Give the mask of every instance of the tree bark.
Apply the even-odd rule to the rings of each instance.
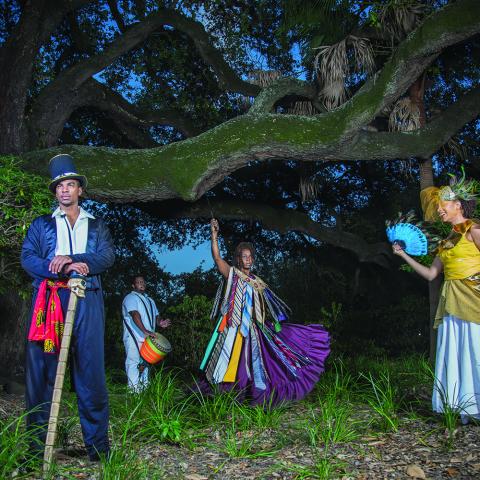
[[[35,126],[34,130],[41,135],[31,135],[30,142],[35,145],[49,146],[57,144],[65,124],[75,110],[81,107],[88,107],[103,112],[118,125],[119,132],[132,139],[133,143],[139,148],[145,147],[150,148],[156,146],[157,142],[146,131],[146,127],[153,125],[167,125],[176,128],[187,138],[196,135],[199,131],[190,118],[183,112],[173,109],[153,111],[144,111],[127,101],[119,94],[110,89],[93,78],[90,78],[80,87],[62,99],[58,99],[57,106],[49,103],[43,105],[41,111],[35,110],[32,115],[32,122]],[[49,104],[52,109],[49,113],[45,109]],[[64,103],[59,105],[60,100]]]
[[[436,351],[436,333],[433,327],[437,308],[440,296],[440,291],[443,275],[439,275],[438,277],[429,283],[429,360],[434,363]],[[426,76],[425,73],[415,81],[409,90],[409,95],[412,102],[416,105],[419,110],[419,115],[420,127],[426,126],[426,114],[424,94],[425,92],[425,82]],[[419,159],[420,185],[420,191],[426,188],[434,185],[432,158],[430,155],[429,158]]]
[[[28,89],[30,85],[35,57],[37,53],[42,29],[42,21],[47,0],[27,0],[24,4],[20,20],[15,30],[2,47],[0,51],[0,105],[0,152],[19,153],[25,149],[27,136],[24,120]]]
[[[30,310],[30,299],[26,300],[22,298],[14,291],[10,291],[0,295],[0,317],[2,320],[0,323],[0,375],[7,378],[12,379],[16,377],[23,377],[24,373],[25,359],[25,342],[27,327],[28,317]]]
[[[243,80],[225,61],[220,53],[213,45],[212,41],[201,23],[194,21],[175,11],[162,9],[148,16],[142,21],[128,28],[114,40],[100,53],[77,63],[60,74],[40,92],[33,105],[31,117],[31,130],[37,131],[37,138],[33,138],[29,148],[45,148],[58,143],[59,133],[75,108],[81,107],[82,88],[87,81],[92,81],[92,76],[108,66],[116,59],[125,53],[130,51],[139,45],[150,35],[164,25],[169,25],[180,30],[191,38],[205,63],[211,67],[216,74],[222,88],[248,95],[255,95],[261,90],[258,86]]]
[[[85,0],[71,0],[60,5],[50,0],[27,0],[23,2],[21,16],[18,24],[6,41],[0,48],[0,132],[0,153],[18,153],[30,148],[35,148],[36,145],[29,142],[28,126],[25,120],[28,94],[32,78],[32,74],[39,48],[61,21],[67,13],[89,2]]]
[[[351,111],[351,118],[345,118],[345,112],[335,111],[312,117],[276,114],[250,115],[239,116],[194,138],[151,149],[127,150],[98,147],[67,145],[23,154],[24,166],[39,173],[45,173],[48,159],[61,152],[72,154],[77,163],[77,168],[89,177],[89,194],[93,199],[117,202],[142,202],[180,198],[191,201],[196,200],[231,173],[247,165],[253,160],[350,161],[367,161],[407,159],[413,157],[427,158],[448,141],[463,125],[476,118],[480,111],[480,86],[463,97],[423,128],[412,132],[372,132],[362,129],[359,118],[363,118],[368,122],[371,117],[363,112]],[[345,130],[355,123],[360,123],[358,131]]]

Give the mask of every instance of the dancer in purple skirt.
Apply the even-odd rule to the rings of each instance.
[[[265,282],[251,272],[255,255],[253,245],[243,242],[236,247],[234,262],[235,266],[231,267],[220,255],[218,245],[218,220],[211,219],[211,237],[212,255],[219,271],[224,278],[216,296],[211,317],[217,324],[206,350],[200,369],[204,371],[208,382],[223,390],[238,389],[240,399],[246,398],[253,404],[276,404],[286,401],[300,400],[311,391],[324,369],[324,363],[330,351],[328,332],[320,325],[296,325],[282,322],[288,318],[289,307],[273,293]]]

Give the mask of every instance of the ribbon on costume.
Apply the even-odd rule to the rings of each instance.
[[[247,286],[246,282],[239,278],[236,285],[234,297],[233,308],[231,312],[230,321],[229,326],[232,325],[236,327],[240,325],[242,321],[242,314],[243,310],[244,298]]]
[[[240,330],[243,337],[247,337],[250,327],[250,323],[252,318],[253,302],[252,296],[253,294],[253,289],[250,285],[246,285],[244,297],[244,303]]]
[[[58,294],[58,289],[63,288],[68,288],[67,282],[61,281],[54,281],[46,279],[42,281],[39,287],[35,302],[31,323],[28,335],[28,341],[44,341],[44,353],[59,353],[64,325],[64,318],[60,298]],[[50,295],[47,304],[47,290],[50,290]]]
[[[255,387],[261,390],[266,390],[267,375],[262,356],[261,348],[257,330],[255,326],[256,325],[252,325],[250,338],[251,342],[252,361],[253,375]]]
[[[223,379],[228,368],[234,343],[236,336],[238,328],[231,326],[228,330],[214,370],[212,378],[213,376],[214,383],[221,383]]]

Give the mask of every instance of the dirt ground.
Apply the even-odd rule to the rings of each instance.
[[[304,404],[297,404],[286,411],[281,428],[274,430],[266,430],[261,433],[245,431],[237,433],[237,441],[255,444],[243,456],[236,458],[227,452],[222,434],[213,430],[200,432],[199,441],[191,448],[161,443],[139,444],[135,452],[129,452],[132,463],[148,469],[147,478],[184,479],[188,480],[225,479],[286,479],[331,478],[364,480],[369,479],[480,479],[480,426],[471,424],[456,428],[452,441],[448,442],[448,434],[434,417],[420,418],[413,414],[400,418],[400,427],[397,433],[381,433],[362,437],[348,443],[332,445],[326,452],[324,448],[312,449],[305,440],[305,434],[300,427],[307,414]],[[89,462],[83,450],[79,425],[71,430],[68,449],[55,451],[60,473],[55,478],[99,479],[110,478],[106,473],[101,473],[100,465]],[[23,395],[0,392],[0,416],[4,418],[19,414],[23,409]],[[361,416],[370,414],[367,408],[356,412]],[[120,478],[136,478],[135,474],[124,473]]]

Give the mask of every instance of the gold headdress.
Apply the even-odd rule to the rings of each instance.
[[[421,204],[424,215],[424,219],[427,221],[435,221],[439,220],[437,210],[440,201],[446,201],[461,200],[468,201],[478,198],[479,183],[475,180],[471,179],[467,180],[463,166],[461,168],[462,176],[458,179],[454,174],[448,174],[451,178],[448,186],[443,186],[439,188],[435,187],[430,187],[423,189],[420,193]]]

